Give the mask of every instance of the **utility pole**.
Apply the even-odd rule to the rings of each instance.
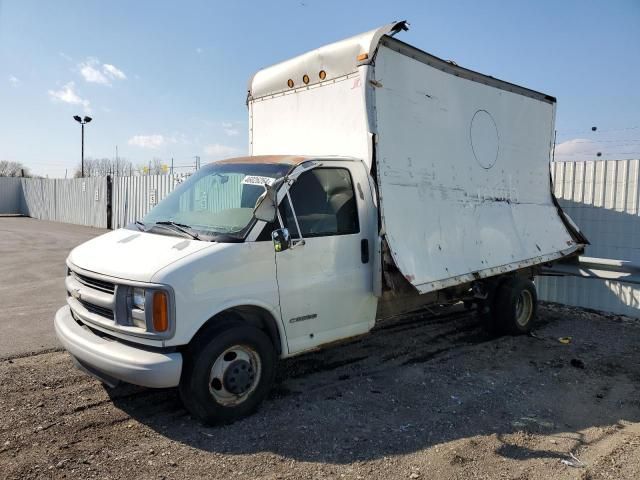
[[[172,156],[171,161],[171,175],[173,175],[174,171],[174,159]]]

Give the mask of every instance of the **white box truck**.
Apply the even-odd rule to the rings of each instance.
[[[251,413],[265,397],[274,378],[277,360],[368,332],[378,319],[429,304],[465,303],[475,305],[491,330],[508,333],[529,332],[536,313],[536,292],[532,279],[540,265],[581,253],[587,240],[563,213],[552,195],[549,165],[554,127],[555,98],[487,76],[432,56],[392,37],[407,25],[397,22],[315,50],[255,73],[249,84],[250,156],[206,164],[135,224],[100,236],[74,249],[68,256],[67,303],[54,317],[58,337],[80,366],[111,386],[120,381],[151,387],[177,387],[187,408],[206,423],[228,422]]]

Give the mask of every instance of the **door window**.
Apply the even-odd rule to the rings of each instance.
[[[356,200],[349,170],[342,168],[317,168],[302,174],[292,186],[289,191],[295,212],[303,237],[314,237],[332,235],[342,235],[359,233],[359,226]],[[289,229],[292,238],[298,238],[298,231],[289,202],[285,197],[280,206],[280,210],[284,226]]]

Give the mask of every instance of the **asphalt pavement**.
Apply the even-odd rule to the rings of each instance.
[[[72,248],[94,237],[107,232],[109,230],[55,222],[43,221],[25,217],[14,217],[0,216],[0,329],[0,358],[14,357],[59,347],[53,328],[53,320],[56,310],[65,303],[64,279],[66,274],[65,259]]]

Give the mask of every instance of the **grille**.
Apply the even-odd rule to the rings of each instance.
[[[115,290],[115,286],[113,283],[89,277],[79,274],[73,271],[72,274],[82,284],[100,291],[113,294]]]
[[[107,308],[92,304],[82,300],[79,300],[79,303],[88,311],[97,315],[113,320],[114,318],[114,312]]]

